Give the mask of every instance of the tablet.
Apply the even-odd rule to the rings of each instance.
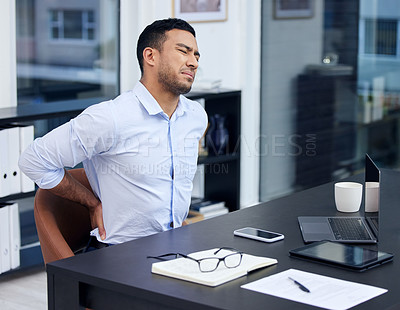
[[[328,241],[322,241],[318,242],[315,242],[309,245],[289,251],[291,257],[300,258],[330,265],[358,271],[363,271],[383,264],[393,260],[393,254],[363,248],[358,246],[354,246],[349,244],[339,243]]]

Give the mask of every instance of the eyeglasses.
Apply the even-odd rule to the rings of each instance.
[[[200,272],[210,272],[215,271],[218,267],[221,261],[223,261],[225,266],[230,269],[238,267],[241,263],[243,254],[244,253],[236,249],[227,247],[222,247],[213,253],[213,255],[217,255],[221,250],[229,250],[234,252],[232,253],[220,258],[218,257],[209,257],[198,259],[196,259],[187,255],[179,253],[171,253],[165,254],[158,256],[147,256],[147,258],[151,258],[163,260],[169,260],[163,257],[170,256],[175,256],[175,258],[182,257],[197,262]]]

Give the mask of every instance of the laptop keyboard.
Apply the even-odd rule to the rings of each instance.
[[[371,236],[367,232],[363,223],[361,219],[349,218],[327,218],[330,224],[334,234],[336,240],[372,240]]]

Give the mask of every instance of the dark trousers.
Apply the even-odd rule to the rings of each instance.
[[[88,243],[84,250],[81,252],[84,253],[92,251],[106,247],[110,246],[111,245],[106,243],[100,242],[99,242],[95,236],[90,236]]]

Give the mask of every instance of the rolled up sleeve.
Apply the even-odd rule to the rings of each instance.
[[[99,104],[89,108],[77,117],[53,130],[44,136],[40,138],[35,139],[21,155],[19,161],[19,166],[22,172],[35,182],[41,188],[48,189],[53,188],[61,182],[64,176],[64,167],[68,167],[72,168],[81,162],[109,149],[113,143],[114,137],[113,123],[110,119],[110,114],[106,107]]]

